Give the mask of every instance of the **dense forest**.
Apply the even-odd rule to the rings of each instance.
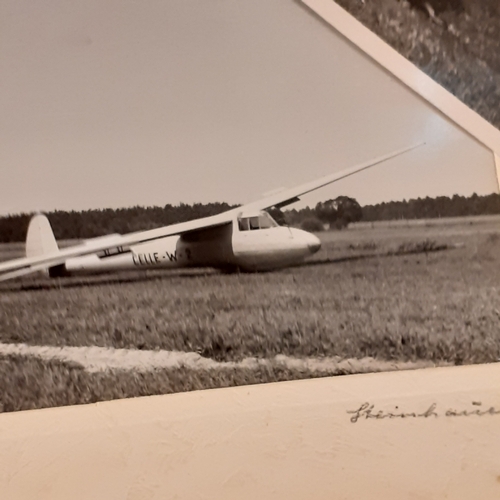
[[[455,195],[451,197],[442,196],[435,198],[428,197],[399,201],[384,202],[379,204],[362,206],[358,211],[356,201],[349,198],[353,203],[343,214],[341,209],[335,213],[325,214],[324,204],[319,204],[314,208],[307,207],[299,211],[295,210],[285,212],[285,218],[288,224],[296,226],[308,226],[303,229],[313,230],[320,226],[313,221],[318,220],[323,224],[328,222],[330,227],[336,229],[342,229],[352,222],[361,221],[369,221],[423,219],[447,217],[456,217],[480,215],[489,215],[500,214],[500,194],[494,194],[480,196],[475,193],[469,197]],[[340,197],[336,200],[343,199],[346,197]]]
[[[366,221],[449,217],[475,215],[500,214],[500,195],[494,194],[483,196],[473,195],[469,197],[455,195],[452,197],[422,198],[391,202],[361,207],[354,199],[343,196],[317,204],[314,208],[307,207],[300,210],[270,210],[271,215],[281,224],[286,224],[318,232],[329,225],[333,229],[342,229],[350,223],[361,220]],[[82,239],[95,237],[111,233],[125,233],[149,229],[217,214],[235,207],[226,203],[213,203],[205,204],[197,203],[193,205],[181,204],[177,206],[167,205],[163,207],[134,207],[126,209],[109,209],[74,212],[56,211],[47,213],[57,239]],[[20,242],[25,240],[27,227],[32,214],[17,214],[0,218],[0,242]]]
[[[363,220],[368,221],[402,219],[414,219],[448,217],[476,215],[485,215],[500,214],[500,195],[496,194],[492,194],[485,196],[480,196],[474,194],[470,197],[455,195],[451,198],[443,196],[435,198],[422,198],[377,204],[363,207]]]
[[[176,207],[168,204],[163,207],[136,207],[121,209],[115,209],[89,210],[80,212],[72,211],[55,211],[46,213],[54,231],[57,240],[91,238],[117,232],[121,234],[149,229],[209,216],[226,211],[234,207],[225,203],[213,203],[188,205],[182,203]],[[23,213],[0,218],[0,242],[12,242],[25,240],[29,220],[32,214]]]

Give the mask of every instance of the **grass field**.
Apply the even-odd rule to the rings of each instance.
[[[417,223],[390,227],[382,224],[320,234],[324,248],[306,265],[265,274],[222,275],[209,270],[166,272],[150,271],[57,280],[35,277],[0,284],[0,342],[44,346],[95,346],[141,350],[191,352],[222,363],[227,367],[192,371],[187,366],[142,371],[108,370],[91,373],[78,363],[45,360],[9,354],[0,359],[0,408],[4,411],[89,402],[124,397],[356,372],[360,365],[331,364],[331,368],[319,372],[304,366],[299,368],[278,363],[245,365],[247,358],[273,360],[276,355],[286,355],[294,359],[374,359],[370,371],[391,363],[455,364],[493,362],[500,358],[500,219],[494,217],[428,225]],[[0,248],[0,254],[11,258],[23,251],[20,245]]]

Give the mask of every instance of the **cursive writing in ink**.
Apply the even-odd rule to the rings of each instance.
[[[395,411],[376,410],[375,405],[368,402],[363,403],[355,410],[348,410],[347,413],[351,415],[350,420],[352,423],[356,423],[360,420],[375,419],[375,420],[392,419],[419,418],[427,418],[432,417],[436,418],[441,416],[450,417],[461,417],[495,415],[500,414],[499,410],[492,406],[484,410],[478,407],[482,406],[482,402],[473,401],[471,404],[477,408],[471,409],[458,409],[450,408],[440,413],[437,409],[437,403],[432,403],[424,412],[406,412],[400,411],[398,406],[395,406]]]

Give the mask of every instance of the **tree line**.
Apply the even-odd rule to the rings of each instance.
[[[45,213],[50,222],[57,240],[72,239],[84,239],[97,237],[112,233],[118,233],[122,234],[145,230],[213,215],[226,211],[237,206],[219,202],[205,204],[197,203],[190,205],[182,203],[177,206],[168,204],[163,207],[145,207],[135,206],[130,208],[112,209],[100,209],[81,211],[54,211]],[[17,242],[25,240],[27,228],[32,214],[22,213],[0,218],[0,242]]]
[[[416,219],[484,215],[489,215],[500,214],[500,194],[494,194],[480,196],[475,193],[469,197],[457,195],[450,197],[442,196],[434,198],[421,198],[392,202],[382,203],[374,205],[368,205],[363,207],[363,220],[368,221],[406,219]]]
[[[500,195],[494,194],[483,196],[473,195],[469,197],[455,195],[451,197],[423,198],[380,203],[361,207],[355,199],[343,196],[320,203],[313,207],[280,211],[273,209],[269,211],[279,224],[285,224],[313,231],[319,231],[328,226],[333,229],[341,229],[358,220],[369,221],[430,218],[500,214]],[[55,211],[47,213],[57,239],[86,239],[113,233],[125,234],[131,232],[145,230],[217,214],[238,206],[225,203],[192,204],[182,204],[175,206],[168,204],[163,207],[144,207],[136,206],[131,208],[78,211]],[[24,213],[0,217],[0,243],[25,241],[28,224],[32,214]]]

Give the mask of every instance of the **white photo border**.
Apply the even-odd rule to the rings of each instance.
[[[399,53],[340,6],[333,0],[301,0],[301,2],[314,12],[327,23],[398,79],[467,133],[492,151],[495,165],[497,183],[496,190],[500,193],[500,131],[486,120]]]

